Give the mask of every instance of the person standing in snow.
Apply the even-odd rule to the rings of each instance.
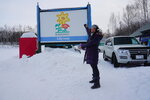
[[[91,67],[93,72],[92,76],[93,76],[91,81],[88,82],[90,83],[94,83],[94,85],[90,88],[93,89],[100,88],[100,79],[98,67],[97,64],[98,66],[99,51],[98,47],[101,39],[103,38],[102,32],[97,25],[92,25],[92,26],[91,30],[90,27],[89,29],[86,23],[84,26],[85,27],[88,34],[88,40],[86,44],[80,44],[79,47],[81,49],[85,49],[86,51],[85,50],[84,61],[85,62],[88,64],[90,64]]]

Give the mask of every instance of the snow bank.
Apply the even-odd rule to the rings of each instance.
[[[102,58],[102,54],[100,54],[100,60],[99,67],[101,74],[101,83],[102,87],[100,89],[92,90],[89,88],[93,85],[87,82],[91,79],[91,69],[89,65],[83,64],[84,51],[80,54],[76,52],[71,49],[55,49],[47,48],[41,53],[29,58],[24,57],[23,59],[18,59],[18,48],[13,48],[9,49],[3,48],[5,49],[0,49],[0,55],[4,53],[6,57],[0,59],[0,100],[150,100],[150,94],[149,96],[150,88],[150,67],[145,67],[121,68],[115,69],[109,62],[105,62]]]

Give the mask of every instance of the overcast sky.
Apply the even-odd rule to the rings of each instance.
[[[104,30],[105,32],[108,27],[109,18],[112,12],[114,12],[117,14],[123,10],[123,8],[132,0],[0,0],[0,26],[4,26],[5,24],[9,26],[18,25],[29,25],[33,27],[35,27],[36,23],[36,6],[38,1],[41,9],[50,9],[57,8],[76,7],[82,7],[86,6],[88,2],[91,4],[92,8],[92,20],[93,24],[98,24],[100,28],[102,28],[103,32]]]

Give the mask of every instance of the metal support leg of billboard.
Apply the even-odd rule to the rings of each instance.
[[[40,53],[41,51],[41,45],[40,38],[41,40],[40,31],[40,12],[39,3],[37,3],[37,28],[38,40],[38,48],[37,53]]]

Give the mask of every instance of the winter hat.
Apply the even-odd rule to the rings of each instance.
[[[92,28],[96,29],[96,32],[102,33],[102,30],[97,26],[99,25],[94,25],[96,24],[92,25]]]
[[[98,27],[98,26],[94,24],[93,26],[92,24],[92,28],[93,28],[97,29]]]

